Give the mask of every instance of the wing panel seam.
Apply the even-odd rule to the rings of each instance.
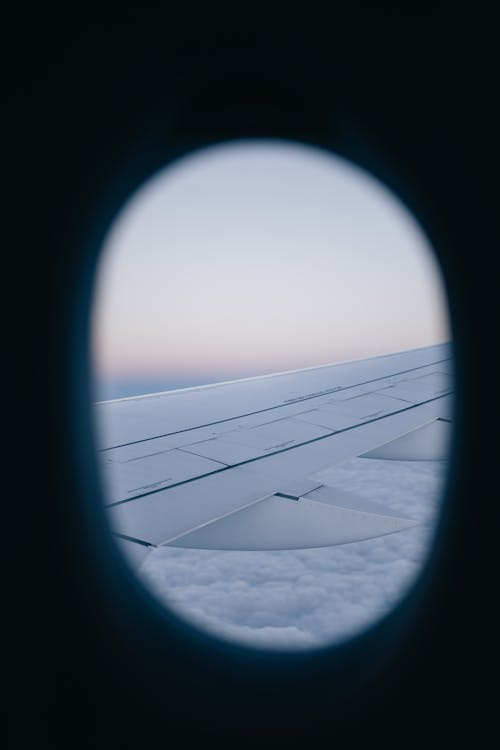
[[[109,503],[106,507],[109,508],[143,498],[159,492],[164,492],[179,486],[219,473],[261,460],[265,458],[296,449],[309,444],[358,428],[425,405],[446,397],[446,395],[441,395],[427,400],[418,404],[412,404],[405,408],[377,417],[373,418],[357,424],[319,436],[295,445],[280,449],[270,453],[252,458],[227,466],[223,466],[219,469],[172,484],[166,487],[160,488],[128,498]]]
[[[423,368],[430,367],[446,362],[451,361],[453,357],[449,357],[441,360],[401,371],[388,374],[380,377],[343,387],[339,386],[314,394],[286,401],[280,404],[251,412],[183,429],[117,445],[109,446],[105,448],[98,449],[97,453],[103,453],[107,451],[117,449],[183,433],[228,422],[236,419],[240,419],[269,411],[305,401],[310,400],[334,393],[339,393],[354,388],[412,372]]]

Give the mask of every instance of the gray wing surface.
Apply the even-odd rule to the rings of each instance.
[[[369,359],[95,404],[99,459],[112,529],[138,559],[152,547],[163,545],[197,548],[254,550],[322,547],[382,536],[414,525],[414,521],[396,516],[386,508],[335,490],[314,479],[317,473],[353,456],[391,460],[437,460],[446,458],[451,434],[453,373],[451,345],[444,344]]]

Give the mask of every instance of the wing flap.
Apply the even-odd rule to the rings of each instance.
[[[380,515],[358,510],[326,504],[305,498],[293,499],[273,495],[225,517],[212,522],[168,542],[170,546],[194,548],[235,550],[272,550],[322,547],[359,541],[392,533],[416,525],[413,521],[388,515]]]
[[[273,493],[274,483],[267,478],[252,474],[241,468],[235,468],[186,483],[179,486],[160,490],[136,499],[110,506],[108,511],[113,531],[125,536],[136,538],[150,544],[158,545],[173,537],[191,530],[206,522],[211,521],[268,495]]]
[[[433,461],[447,459],[451,437],[451,425],[448,421],[438,418],[425,425],[409,432],[402,436],[386,443],[359,456],[365,458],[392,460],[404,460],[408,461],[421,460]]]

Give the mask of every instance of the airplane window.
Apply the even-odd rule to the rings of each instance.
[[[95,420],[99,462],[111,531],[129,563],[152,593],[182,619],[218,638],[250,647],[285,650],[324,647],[354,636],[388,614],[417,579],[428,557],[446,479],[452,420],[453,365],[446,291],[435,253],[416,219],[392,192],[364,169],[318,147],[281,140],[251,139],[205,147],[166,166],[135,192],[112,222],[101,253],[95,284],[92,325]]]

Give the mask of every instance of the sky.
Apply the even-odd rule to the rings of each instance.
[[[116,216],[105,239],[96,276],[92,324],[95,401],[341,361],[442,342],[449,338],[445,292],[434,253],[418,224],[400,201],[372,175],[338,156],[311,146],[276,140],[248,140],[207,147],[173,163],[141,186]]]
[[[267,140],[233,142],[200,150],[159,172],[136,191],[110,225],[97,271],[92,321],[92,348],[95,401],[355,359],[443,342],[450,338],[445,291],[434,253],[417,222],[396,196],[372,175],[335,155],[303,144]],[[324,549],[265,552],[236,552],[161,548],[148,555],[138,574],[159,598],[188,621],[217,636],[258,648],[312,648],[337,642],[354,635],[385,614],[402,597],[424,564],[432,537],[447,467],[445,462],[405,462],[355,458],[318,475],[325,483],[386,505],[420,525],[386,537]]]

